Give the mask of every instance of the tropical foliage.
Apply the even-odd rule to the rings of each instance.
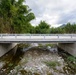
[[[36,25],[35,32],[39,34],[40,33],[41,34],[45,34],[50,33],[50,25],[45,22],[46,21],[41,21],[39,25],[37,27]]]
[[[26,28],[28,27],[29,28],[31,26],[30,21],[34,19],[35,17],[33,13],[29,11],[31,11],[31,8],[30,10],[28,6],[23,4],[24,0],[0,0],[0,33],[24,33],[22,32],[26,33],[31,31]]]
[[[59,34],[68,33],[66,34],[71,33],[76,33],[76,24],[74,23],[75,24],[68,23],[59,27],[55,28],[50,25],[44,21],[42,21],[35,27],[31,25],[30,21],[34,19],[35,17],[34,13],[31,12],[31,10],[28,5],[27,6],[25,0],[0,0],[0,33],[24,33],[39,34]]]

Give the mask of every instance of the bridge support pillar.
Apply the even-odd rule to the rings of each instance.
[[[2,56],[12,49],[18,44],[16,43],[0,43],[0,58]],[[15,54],[15,51],[14,52]]]
[[[70,54],[76,57],[76,43],[60,43],[59,42],[58,47],[64,50]]]

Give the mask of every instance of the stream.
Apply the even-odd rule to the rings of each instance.
[[[34,44],[28,47],[26,47],[20,48],[19,46],[15,55],[13,55],[12,50],[0,58],[0,75],[76,75],[76,58],[72,58],[74,57],[64,51],[56,47],[54,47],[46,46],[48,47],[44,46],[39,46],[38,44]]]

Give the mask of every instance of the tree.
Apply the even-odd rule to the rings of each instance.
[[[0,24],[0,28],[1,26],[0,31],[2,33],[22,33],[23,31],[23,30],[27,30],[26,31],[24,31],[26,33],[27,31],[28,30],[26,29],[30,23],[30,21],[34,19],[35,17],[33,13],[31,12],[29,11],[31,11],[27,5],[23,5],[24,0],[0,0],[0,22],[1,20]]]
[[[76,33],[76,24],[73,24],[72,27],[72,33]]]
[[[41,21],[39,25],[37,27],[36,25],[35,31],[36,29],[36,33],[42,34],[46,34],[50,33],[50,25],[45,22],[46,21]]]
[[[64,28],[65,32],[68,33],[76,33],[76,24],[67,23],[65,27]]]
[[[65,29],[66,33],[72,33],[72,25],[69,23],[67,23],[64,29]]]
[[[56,28],[51,28],[50,31],[51,29],[50,33],[56,34],[69,33],[76,33],[76,24],[67,23],[65,26],[61,26]]]

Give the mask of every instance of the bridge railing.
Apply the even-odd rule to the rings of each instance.
[[[39,36],[37,37],[42,36],[43,36],[44,39],[49,36],[50,37],[57,37],[58,38],[65,37],[74,38],[72,37],[76,38],[76,34],[0,34],[0,38],[8,37],[17,38],[20,36],[24,37],[25,36],[26,37],[27,35],[30,39],[31,38],[35,36]]]

